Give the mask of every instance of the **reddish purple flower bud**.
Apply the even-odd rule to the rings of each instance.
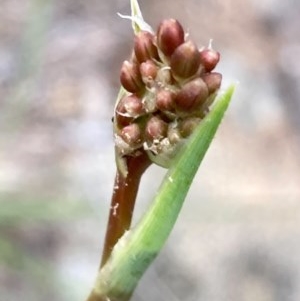
[[[136,95],[132,94],[123,98],[123,102],[125,111],[130,117],[138,117],[144,113],[144,107],[141,99]]]
[[[158,140],[163,138],[166,137],[167,133],[168,127],[167,123],[157,116],[152,116],[148,121],[146,125],[145,133],[147,138],[148,138],[152,141],[154,140]]]
[[[144,107],[142,101],[137,95],[133,94],[132,94],[122,98],[119,102],[116,108],[116,121],[118,125],[122,127],[126,126],[132,122],[134,118],[136,118],[145,113]]]
[[[222,79],[222,74],[215,72],[210,72],[212,73],[207,73],[202,75],[201,77],[206,84],[208,88],[209,94],[211,94],[215,92],[220,88]]]
[[[131,124],[121,129],[120,136],[129,146],[134,147],[142,143],[142,132],[138,124],[134,123]]]
[[[156,106],[159,110],[164,111],[173,111],[175,106],[174,100],[175,96],[175,94],[169,90],[163,89],[161,89],[157,91],[156,96]]]
[[[200,51],[200,59],[201,63],[204,67],[207,72],[209,72],[213,70],[216,66],[218,63],[220,59],[220,53],[212,49],[208,48],[205,49]]]
[[[187,138],[188,137],[192,134],[195,129],[199,124],[201,120],[200,118],[195,117],[191,117],[183,120],[180,125],[180,132],[183,138]]]
[[[204,103],[208,96],[208,90],[207,86],[204,81],[200,78],[197,78],[185,84],[179,92],[175,98],[175,102],[178,109],[185,112],[194,110],[200,106]]]
[[[171,56],[177,47],[183,43],[184,41],[184,31],[181,25],[177,20],[173,19],[169,19],[161,22],[158,28],[157,33],[157,44],[160,50],[167,56]]]
[[[183,78],[187,78],[190,77],[196,73],[199,67],[200,63],[200,58],[198,50],[195,44],[191,41],[188,41],[178,46],[174,52],[171,57],[170,64],[172,72],[176,75]]]
[[[128,125],[133,121],[133,117],[128,116],[128,115],[125,108],[123,99],[121,99],[117,105],[115,112],[115,121],[119,127],[123,127]]]
[[[158,59],[158,52],[157,47],[153,44],[154,39],[154,35],[149,32],[145,31],[141,31],[135,36],[134,41],[134,51],[138,62],[141,63],[147,60],[152,59]]]
[[[140,65],[140,71],[142,78],[143,82],[147,85],[149,83],[153,82],[153,81],[156,77],[158,70],[158,68],[155,63],[151,60],[147,60]]]
[[[124,61],[122,67],[121,66],[120,80],[123,87],[128,91],[134,93],[136,93],[143,89],[143,84],[139,70],[139,66],[128,61]]]

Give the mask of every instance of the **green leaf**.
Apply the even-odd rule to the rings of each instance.
[[[215,134],[229,105],[235,87],[232,84],[224,93],[220,95],[211,111],[201,123],[190,138],[190,139],[180,152],[167,173],[161,186],[152,204],[136,227],[124,235],[119,241],[115,247],[110,258],[106,264],[99,272],[94,289],[95,294],[103,296],[112,300],[124,301],[129,299],[142,275],[160,251],[167,239],[177,219],[184,201],[194,177]]]

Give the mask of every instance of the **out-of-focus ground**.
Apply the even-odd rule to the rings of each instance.
[[[130,23],[117,17],[116,12],[129,14],[129,1],[79,0],[51,1],[47,0],[0,0],[0,272],[0,299],[5,301],[26,300],[35,301],[42,300],[83,301],[94,281],[101,251],[115,169],[113,149],[111,117],[118,86],[118,70],[123,60],[128,57],[133,42]],[[164,250],[142,280],[132,300],[281,301],[295,301],[300,299],[300,71],[300,1],[258,0],[237,1],[205,0],[167,1],[141,1],[145,19],[155,28],[162,18],[173,17],[179,19],[199,45],[207,45],[210,38],[214,39],[213,47],[221,52],[222,60],[218,68],[224,77],[223,87],[234,81],[240,82],[228,113],[197,175],[177,224]],[[153,166],[143,180],[136,213],[136,220],[146,208],[164,174],[164,170]]]

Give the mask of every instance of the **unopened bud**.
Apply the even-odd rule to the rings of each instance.
[[[139,63],[141,63],[147,60],[152,59],[158,59],[158,54],[157,47],[153,44],[154,36],[149,32],[145,31],[141,31],[135,36],[134,43],[134,49],[135,55]]]
[[[133,95],[126,96],[123,100],[124,106],[126,112],[130,117],[134,117],[134,118],[138,117],[144,113],[144,110],[142,100],[137,96],[133,94]]]
[[[212,73],[207,73],[201,76],[201,77],[206,84],[208,88],[209,94],[211,94],[215,92],[220,88],[222,79],[222,74],[215,72],[210,72]]]
[[[220,59],[220,53],[210,48],[205,48],[207,49],[204,49],[199,52],[200,54],[200,59],[201,63],[204,67],[207,72],[209,72],[213,70],[216,66],[218,63]]]
[[[142,78],[143,81],[146,85],[152,82],[156,77],[158,68],[155,63],[151,60],[147,60],[140,65],[140,71]]]
[[[175,106],[174,102],[175,94],[169,90],[163,89],[161,89],[157,91],[156,96],[156,106],[159,110],[164,111],[173,111]]]
[[[189,41],[187,41],[176,48],[174,52],[171,57],[170,64],[172,72],[176,75],[183,78],[187,78],[195,74],[197,71],[199,67],[200,63],[200,58],[198,50],[196,46],[193,42]]]
[[[160,50],[167,56],[171,56],[176,48],[184,42],[184,31],[181,25],[177,20],[173,19],[169,19],[161,22],[158,28],[157,35],[157,44]]]
[[[138,117],[143,114],[144,114],[144,109],[142,101],[137,95],[133,94],[125,96],[118,102],[116,109],[116,120],[117,124],[121,127],[126,126],[133,121],[133,119]]]
[[[122,85],[126,90],[130,92],[135,93],[139,92],[143,87],[143,83],[141,77],[138,66],[128,61],[124,61],[122,67],[121,66],[120,80]]]
[[[153,140],[157,140],[161,139],[167,135],[168,126],[166,122],[165,122],[160,118],[156,116],[153,116],[148,120],[145,131],[146,135],[146,137],[153,141]]]
[[[178,109],[186,112],[187,111],[191,111],[202,105],[204,103],[208,96],[208,90],[207,86],[201,78],[197,78],[185,84],[179,92],[175,98],[175,102]]]
[[[121,99],[117,105],[116,107],[115,114],[115,121],[119,127],[123,127],[128,125],[133,119],[132,117],[128,116],[128,115],[125,108],[123,99]]]
[[[121,131],[120,136],[129,146],[134,147],[142,143],[142,133],[140,128],[138,124],[134,123],[133,123],[129,125],[124,127]]]
[[[182,136],[183,137],[185,138],[191,135],[195,129],[199,124],[201,120],[200,118],[195,117],[191,117],[183,120],[180,125],[180,132]]]

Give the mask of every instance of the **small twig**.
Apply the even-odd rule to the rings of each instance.
[[[145,152],[142,152],[139,156],[126,158],[127,163],[128,173],[126,177],[124,176],[117,170],[114,186],[110,209],[106,235],[104,245],[103,253],[100,268],[104,265],[109,257],[113,248],[119,239],[124,233],[124,232],[130,228],[134,207],[139,185],[141,178],[146,169],[150,166],[151,162]]]
[[[117,98],[114,114],[114,131],[117,169],[101,263],[94,287],[87,301],[129,301],[140,278],[159,253],[174,226],[190,186],[228,106],[235,86],[230,87],[215,101],[217,93],[221,85],[222,75],[213,71],[220,59],[220,54],[211,47],[200,49],[190,40],[185,38],[185,32],[179,21],[172,19],[163,20],[156,31],[146,31],[141,28],[144,22],[136,0],[131,0],[132,12],[128,18],[132,20],[135,35],[133,53],[130,59],[123,62],[120,72],[121,89]],[[167,168],[168,172],[149,208],[136,226],[130,229],[133,212],[141,177],[152,162]]]

